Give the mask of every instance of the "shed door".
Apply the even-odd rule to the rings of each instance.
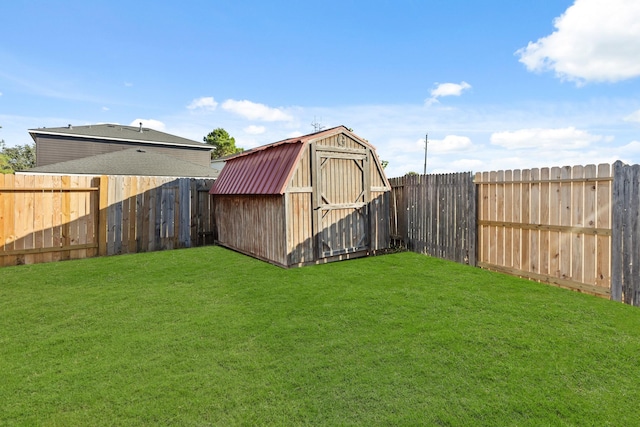
[[[316,182],[314,186],[314,203],[317,245],[319,258],[367,250],[369,246],[369,220],[368,203],[370,198],[369,177],[366,172],[369,168],[367,154],[317,150],[315,157],[315,172]]]

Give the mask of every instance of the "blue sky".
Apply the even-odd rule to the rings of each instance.
[[[0,136],[9,146],[30,143],[29,128],[108,123],[137,125],[139,121],[150,127],[199,141],[212,129],[222,127],[235,137],[238,146],[249,148],[313,131],[314,120],[326,127],[345,125],[375,145],[381,158],[389,161],[387,176],[423,171],[425,133],[429,134],[427,172],[481,171],[614,162],[640,163],[640,20],[640,2],[634,0],[534,0],[332,1],[205,1],[157,2],[153,1],[5,1],[0,8],[0,24],[4,34],[0,47]]]

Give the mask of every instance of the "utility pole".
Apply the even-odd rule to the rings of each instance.
[[[427,155],[428,137],[428,132],[425,137],[425,149],[424,166],[424,170],[423,174],[426,175],[427,167]]]

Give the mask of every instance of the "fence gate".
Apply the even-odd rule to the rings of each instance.
[[[369,172],[369,161],[366,150],[346,149],[339,151],[324,149],[318,147],[315,154],[314,164],[316,181],[314,185],[314,204],[318,257],[323,258],[338,255],[368,250],[369,246],[369,218],[368,205],[370,198]]]

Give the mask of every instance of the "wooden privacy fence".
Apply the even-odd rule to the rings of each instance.
[[[612,299],[640,307],[640,165],[625,165],[621,162],[616,162],[613,166],[614,181],[612,219],[614,232],[612,238],[612,274],[611,295]]]
[[[99,179],[94,177],[76,176],[62,176],[0,175],[0,266],[38,263],[96,256],[98,252]]]
[[[125,176],[101,176],[100,181],[100,205],[107,207],[100,210],[100,226],[105,225],[104,242],[100,246],[100,255],[106,255],[143,252],[189,247],[203,244],[209,235],[208,241],[212,243],[214,227],[212,201],[208,192],[214,180],[179,178]]]
[[[390,221],[392,237],[403,240],[410,250],[586,292],[640,307],[640,165],[630,166],[617,161],[612,168],[609,164],[488,172],[477,173],[472,183],[469,174],[410,176],[390,179],[392,186]]]
[[[612,177],[610,164],[595,165],[477,173],[475,178],[478,194],[478,266],[609,297],[611,280],[611,238],[612,234],[611,211]]]
[[[0,266],[27,264],[114,254],[130,253],[196,246],[213,242],[215,231],[213,217],[212,200],[208,192],[214,180],[208,179],[126,176],[66,176],[0,175]]]
[[[475,212],[475,190],[471,173],[458,173],[438,175],[406,175],[402,177],[389,179],[392,188],[390,204],[390,226],[392,239],[401,240],[409,250],[470,265],[476,265],[476,234],[475,215],[469,213]]]

